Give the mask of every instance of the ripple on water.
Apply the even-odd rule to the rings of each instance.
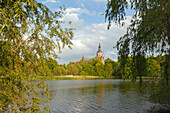
[[[65,80],[61,81],[47,81],[48,84],[49,82],[49,89],[53,100],[50,103],[50,105],[52,112],[57,113],[76,113],[74,112],[83,113],[91,113],[96,112],[103,113],[107,112],[108,113],[135,113],[139,112],[140,113],[144,113],[148,111],[151,107],[155,105],[156,104],[151,103],[145,99],[142,95],[138,90],[139,87],[136,86],[136,84],[133,84],[129,81],[122,82],[122,80],[77,80],[73,81],[71,80],[63,81]]]

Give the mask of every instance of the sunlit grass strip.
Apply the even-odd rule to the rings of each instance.
[[[152,77],[146,76],[142,76],[142,79],[159,79],[161,77]],[[139,77],[136,78],[139,79]]]
[[[47,77],[43,76],[39,76],[37,77],[33,77],[32,80],[81,80],[96,79],[121,79],[121,78],[114,76],[107,78],[96,76],[57,76]],[[144,79],[156,79],[159,77],[141,77]],[[129,79],[131,78],[127,78],[125,79]],[[139,79],[139,77],[136,78]]]
[[[101,77],[97,76],[77,76],[69,77],[59,76],[49,77],[40,76],[36,77],[33,77],[33,80],[79,80],[92,79],[101,79]]]

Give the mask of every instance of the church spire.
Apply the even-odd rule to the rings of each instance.
[[[101,51],[101,46],[99,42],[98,51],[102,52]]]
[[[82,56],[82,61],[84,61],[84,53]]]
[[[101,46],[99,42],[99,49],[101,49]]]
[[[101,46],[99,42],[99,44],[97,54],[96,58],[99,58],[102,62],[104,65],[104,61],[103,52],[101,50]]]
[[[83,53],[82,59],[84,59],[84,55]]]

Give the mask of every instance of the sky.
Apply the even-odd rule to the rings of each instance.
[[[84,54],[84,57],[89,59],[92,58],[96,57],[96,53],[98,50],[98,46],[100,42],[101,46],[101,49],[103,53],[103,55],[105,59],[109,58],[115,61],[117,61],[117,50],[112,48],[116,45],[116,43],[120,37],[124,35],[126,32],[127,27],[130,23],[131,16],[133,12],[129,10],[127,10],[127,19],[123,21],[125,22],[125,26],[121,27],[117,26],[113,22],[111,27],[108,31],[107,27],[108,23],[107,20],[105,23],[105,12],[106,8],[107,0],[36,0],[46,5],[49,9],[53,11],[57,11],[59,7],[64,5],[66,6],[66,10],[62,20],[65,21],[65,26],[71,27],[76,29],[74,32],[74,36],[72,41],[73,45],[72,44],[72,49],[66,48],[62,49],[62,53],[58,53],[59,59],[57,59],[58,63],[61,64],[67,64],[70,62],[75,62],[81,60],[81,59]],[[69,25],[69,21],[73,22],[71,23],[73,24]]]

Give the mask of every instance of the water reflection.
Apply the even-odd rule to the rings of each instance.
[[[97,94],[98,94],[97,98],[98,96],[97,103],[99,109],[96,110],[99,110],[103,108],[101,107],[103,103],[104,91],[104,81],[100,82],[97,88],[98,92]]]
[[[139,82],[135,82],[118,80],[66,80],[58,81],[60,80],[56,81],[46,81],[49,85],[50,93],[53,99],[50,103],[50,105],[52,112],[62,112],[60,113],[69,112],[80,112],[87,113],[95,112],[122,113],[137,113],[137,112],[141,113],[145,113],[149,111],[156,104],[148,102],[147,100],[143,95],[143,90],[141,90],[143,86],[140,85]]]

